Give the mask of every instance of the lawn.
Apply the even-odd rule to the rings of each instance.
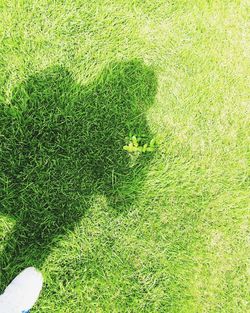
[[[54,1],[50,0],[0,0],[0,242],[0,290],[20,271],[27,266],[35,266],[43,272],[45,283],[41,296],[33,312],[73,313],[96,312],[246,313],[249,308],[248,288],[249,276],[249,209],[250,205],[249,166],[250,129],[249,86],[250,51],[249,38],[249,4],[247,0],[101,0],[97,1],[77,0]],[[139,147],[154,141],[153,151],[139,152],[128,152],[123,148],[130,143],[134,135],[139,141]]]

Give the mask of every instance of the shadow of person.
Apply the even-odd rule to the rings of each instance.
[[[131,169],[129,165],[129,159],[123,148],[126,137],[130,134],[142,135],[149,141],[151,137],[145,117],[146,110],[153,103],[157,86],[154,71],[137,59],[127,62],[113,63],[108,66],[95,81],[85,86],[76,83],[69,71],[59,66],[54,66],[32,76],[14,90],[11,106],[8,107],[1,105],[0,146],[0,181],[1,213],[13,216],[16,220],[15,226],[5,243],[0,262],[1,273],[0,280],[2,287],[20,270],[29,265],[40,267],[49,253],[58,236],[73,228],[83,216],[86,209],[90,207],[93,196],[97,194],[105,195],[114,211],[126,210],[125,203],[129,206],[139,190],[143,176],[150,158],[142,157],[136,166]],[[130,197],[125,191],[127,185],[138,185]]]

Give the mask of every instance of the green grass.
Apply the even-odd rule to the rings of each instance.
[[[248,92],[249,58],[249,4],[243,0],[212,0],[140,1],[136,0],[64,1],[14,1],[0,0],[0,263],[0,284],[1,290],[23,267],[35,265],[43,272],[45,280],[43,292],[33,312],[109,312],[244,313],[248,311],[249,251],[249,159],[250,117]],[[148,143],[155,138],[159,144],[155,152],[142,154],[132,166],[129,157],[123,147],[132,135],[142,137],[142,143]]]

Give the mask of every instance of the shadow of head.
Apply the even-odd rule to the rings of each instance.
[[[153,70],[138,60],[114,63],[106,67],[94,81],[85,86],[76,82],[70,72],[62,67],[54,66],[32,76],[14,90],[11,106],[7,108],[1,105],[1,117],[0,132],[1,136],[0,173],[0,193],[3,212],[14,215],[17,219],[17,223],[3,253],[2,268],[28,265],[27,259],[33,260],[32,265],[41,263],[48,252],[52,238],[73,227],[88,207],[91,196],[97,193],[106,194],[111,206],[116,194],[121,198],[126,185],[133,184],[133,179],[141,174],[147,161],[142,159],[137,169],[130,170],[128,165],[129,159],[123,149],[126,137],[132,133],[150,140],[150,135],[145,116],[147,108],[153,103],[156,92],[156,78]],[[22,262],[17,263],[21,255],[33,255]]]

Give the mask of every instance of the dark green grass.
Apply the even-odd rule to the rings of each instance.
[[[129,169],[129,159],[122,148],[129,134],[137,134],[148,142],[151,136],[144,115],[146,108],[153,102],[156,91],[156,78],[154,72],[140,61],[111,63],[96,80],[86,86],[81,86],[74,81],[69,71],[61,67],[53,67],[33,75],[14,90],[10,107],[1,106],[1,196],[2,212],[16,217],[16,225],[10,238],[6,241],[1,264],[2,273],[9,279],[1,277],[1,282],[4,286],[12,275],[22,268],[33,265],[41,267],[56,237],[62,235],[73,228],[83,216],[95,194],[105,195],[116,214],[126,209],[125,207],[136,194],[136,190],[125,197],[122,192],[126,185],[133,184],[134,175],[139,188],[139,178],[145,166]]]

